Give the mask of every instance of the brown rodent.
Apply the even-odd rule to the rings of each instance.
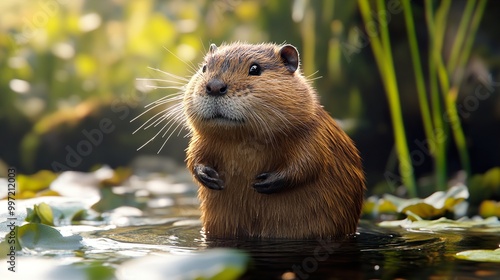
[[[202,221],[206,234],[210,237],[291,238],[336,238],[355,233],[361,210],[365,185],[360,156],[352,141],[321,106],[316,93],[311,84],[299,71],[299,55],[295,47],[289,45],[232,43],[218,47],[212,44],[201,69],[193,75],[186,87],[183,102],[184,112],[192,135],[187,152],[187,165],[200,186],[198,195],[201,202]]]

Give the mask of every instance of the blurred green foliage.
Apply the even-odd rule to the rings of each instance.
[[[138,78],[169,79],[157,69],[187,78],[196,68],[209,44],[233,41],[291,43],[299,48],[303,73],[312,79],[327,110],[342,123],[361,151],[370,185],[386,180],[383,175],[385,171],[399,173],[392,152],[394,146],[393,127],[384,88],[371,49],[370,26],[363,21],[357,1],[261,0],[140,0],[90,1],[44,0],[23,1],[5,0],[0,3],[0,130],[5,136],[0,137],[0,159],[10,166],[15,166],[22,172],[31,173],[41,169],[76,169],[88,171],[94,164],[105,163],[113,166],[126,165],[138,154],[134,151],[154,135],[149,132],[130,135],[140,124],[128,122],[143,111],[145,105],[174,91],[165,89],[154,90]],[[421,87],[413,79],[413,69],[404,15],[401,11],[390,15],[388,30],[400,96],[401,123],[406,132],[408,152],[419,151],[426,157],[414,170],[416,179],[434,172],[433,156],[416,146],[417,141],[429,140],[426,122],[422,121],[416,88]],[[487,128],[499,123],[500,118],[492,117],[498,98],[490,97],[478,111],[464,123],[465,140],[476,145],[470,148],[472,172],[481,173],[500,164],[500,151],[477,152],[474,147],[491,146],[500,136],[496,134],[483,137]],[[495,1],[489,1],[485,9],[484,24],[480,26],[471,56],[474,60],[474,67],[456,65],[467,81],[481,73],[493,74],[500,61],[492,45],[499,41],[492,24],[500,7]],[[426,45],[429,37],[425,30],[425,6],[423,1],[411,1],[420,56],[424,57],[431,52]],[[114,131],[103,135],[102,142],[90,147],[89,155],[75,154],[83,141],[92,142],[86,135],[98,128],[104,118]],[[464,3],[452,2],[445,32],[459,28]],[[162,154],[177,157],[182,163],[185,138],[170,139]],[[448,178],[460,168],[460,155],[451,152],[442,158],[448,162],[440,172]],[[458,89],[456,103],[462,102],[476,90],[479,84],[473,79],[471,86]],[[454,52],[452,36],[445,35],[442,53]],[[155,147],[143,153],[156,153],[161,141],[148,145]],[[385,2],[388,8],[402,3],[394,0]],[[429,1],[437,7],[439,1]],[[485,128],[477,124],[488,123]],[[165,84],[152,84],[159,87]]]
[[[187,78],[196,68],[207,46],[212,42],[219,44],[225,41],[239,41],[257,42],[268,41],[293,43],[301,49],[305,75],[316,74],[316,61],[326,74],[332,68],[332,77],[341,84],[339,40],[342,26],[341,20],[332,20],[338,16],[347,20],[356,8],[356,4],[336,5],[329,1],[322,3],[303,1],[278,1],[204,0],[175,1],[133,0],[108,2],[43,0],[37,1],[3,1],[0,7],[5,14],[0,21],[0,92],[0,129],[8,132],[9,137],[2,139],[0,153],[0,158],[28,172],[33,172],[40,168],[57,169],[50,162],[64,162],[64,156],[71,152],[63,146],[67,145],[74,150],[82,136],[80,132],[90,126],[80,125],[110,114],[123,125],[116,130],[121,131],[127,126],[132,128],[128,121],[141,112],[139,107],[172,92],[164,90],[153,91],[136,78],[166,78],[162,73],[151,69],[160,69]],[[137,141],[123,148],[137,148],[149,135],[143,134],[136,137]],[[354,103],[355,111],[360,114],[359,90]],[[331,55],[329,66],[317,51]],[[335,33],[333,37],[316,37],[320,28],[321,33]],[[350,111],[338,105],[344,115]],[[79,169],[88,170],[88,165],[79,165]],[[329,45],[336,47],[336,51],[328,50]],[[324,87],[332,85],[323,80]],[[114,154],[101,153],[109,158]],[[128,137],[117,137],[116,142]],[[283,26],[292,27],[283,32]],[[316,44],[322,40],[326,44]],[[125,165],[128,159],[122,159]]]

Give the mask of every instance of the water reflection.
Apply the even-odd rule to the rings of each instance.
[[[362,222],[357,234],[343,240],[272,240],[206,239],[197,217],[182,219],[173,219],[161,225],[147,225],[124,227],[92,233],[87,238],[113,241],[113,249],[119,251],[131,246],[141,247],[145,250],[167,252],[173,254],[185,253],[219,247],[237,248],[250,254],[252,261],[251,267],[243,279],[281,279],[283,275],[295,277],[290,279],[365,279],[369,278],[390,279],[394,278],[421,279],[436,276],[448,277],[454,275],[477,277],[479,271],[497,278],[500,274],[500,268],[494,264],[477,264],[453,259],[452,253],[464,248],[497,246],[498,235],[467,235],[463,233],[436,234],[431,232],[396,230],[390,230],[377,227],[368,222]]]

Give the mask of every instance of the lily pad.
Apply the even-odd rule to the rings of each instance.
[[[174,280],[181,279],[214,280],[224,280],[237,279],[245,272],[249,258],[247,254],[234,249],[211,249],[198,254],[194,254],[178,256],[174,255],[162,255],[148,256],[126,262],[119,267],[117,271],[117,276],[119,280],[138,279],[148,279],[152,280],[161,279],[170,279]]]
[[[391,211],[407,215],[412,219],[417,216],[424,219],[439,217],[443,216],[448,212],[454,212],[456,206],[469,197],[469,191],[465,185],[452,186],[447,192],[440,191],[434,193],[428,197],[423,199],[419,198],[404,199],[388,194],[384,195],[382,199],[368,199],[372,204],[370,208],[372,209],[372,213],[377,213]],[[366,211],[369,208],[365,208]]]
[[[18,185],[18,191],[19,193],[17,197],[19,199],[25,198],[29,198],[42,195],[53,195],[57,193],[52,192],[44,193],[41,191],[47,190],[52,182],[56,179],[58,175],[51,171],[46,170],[42,170],[32,175],[27,175],[19,174],[17,179]]]
[[[379,223],[379,226],[384,227],[400,227],[408,229],[418,229],[437,230],[441,230],[458,229],[456,230],[468,229],[472,231],[485,232],[498,232],[500,229],[500,221],[495,217],[491,217],[486,219],[474,219],[462,218],[457,220],[453,220],[445,218],[441,218],[436,220],[412,220],[408,218],[403,220],[391,221],[386,221]]]
[[[37,205],[34,205],[34,209],[28,209],[28,215],[25,221],[32,222],[45,224],[53,227],[54,223],[54,217],[52,209],[48,204],[44,203],[41,203]]]
[[[43,224],[35,223],[29,223],[17,228],[17,238],[21,247],[36,250],[76,250],[82,247],[81,240],[82,242],[82,237],[77,235],[71,236],[63,236],[59,231],[52,227]]]
[[[49,204],[42,202],[42,203],[33,205],[33,209],[29,208],[27,209],[28,213],[25,221],[35,223],[40,223],[51,226],[61,226],[68,225],[72,224],[72,221],[81,220],[88,217],[93,217],[88,213],[93,211],[88,208],[86,209],[84,204],[68,199],[68,202]]]
[[[60,280],[73,279],[71,280],[96,279],[104,280],[111,279],[115,279],[114,274],[114,268],[110,266],[106,266],[99,262],[84,263],[62,264],[60,259],[54,259],[38,258],[26,256],[18,256],[18,266],[15,267],[15,272],[4,269],[0,269],[0,279],[26,279],[49,280]]]
[[[500,264],[500,249],[495,249],[497,250],[472,250],[464,251],[460,252],[455,255],[456,258],[461,259],[472,261],[485,262],[499,262]]]

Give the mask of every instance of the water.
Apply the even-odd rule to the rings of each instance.
[[[500,243],[500,231],[458,228],[426,228],[410,229],[381,227],[370,221],[361,221],[357,234],[341,241],[327,240],[274,240],[210,239],[205,236],[199,218],[198,202],[196,198],[196,188],[192,183],[189,174],[180,174],[176,179],[160,178],[132,179],[129,183],[113,190],[125,199],[112,205],[136,205],[132,207],[121,207],[108,213],[105,223],[82,220],[81,225],[70,225],[56,228],[64,234],[77,234],[83,237],[83,248],[76,251],[19,251],[19,279],[64,279],[81,270],[68,269],[68,266],[87,269],[80,279],[115,279],[117,271],[126,261],[150,255],[185,255],[217,247],[236,248],[248,253],[251,258],[250,266],[242,279],[500,279],[500,263],[458,260],[454,256],[457,252],[475,249],[497,249]],[[2,269],[0,276],[12,276]],[[97,267],[102,270],[89,272],[89,268]],[[72,185],[68,182],[63,182],[66,190]],[[51,205],[57,202],[39,198]],[[75,181],[83,181],[76,176]],[[19,202],[18,206],[26,206]]]
[[[378,227],[370,222],[362,221],[357,234],[343,241],[321,240],[230,240],[208,240],[204,235],[198,220],[190,217],[190,219],[178,219],[159,225],[148,225],[124,227],[103,231],[94,232],[87,235],[88,240],[100,240],[102,244],[94,246],[110,249],[106,254],[116,256],[110,261],[118,263],[135,255],[122,252],[126,250],[133,251],[143,250],[144,254],[150,252],[169,252],[173,254],[219,247],[237,248],[248,252],[252,259],[252,264],[243,279],[281,279],[290,275],[296,277],[288,279],[453,279],[498,279],[500,275],[500,265],[496,263],[480,263],[455,259],[453,255],[457,252],[470,249],[485,248],[497,248],[500,240],[500,233],[432,232],[397,229],[386,229]]]

